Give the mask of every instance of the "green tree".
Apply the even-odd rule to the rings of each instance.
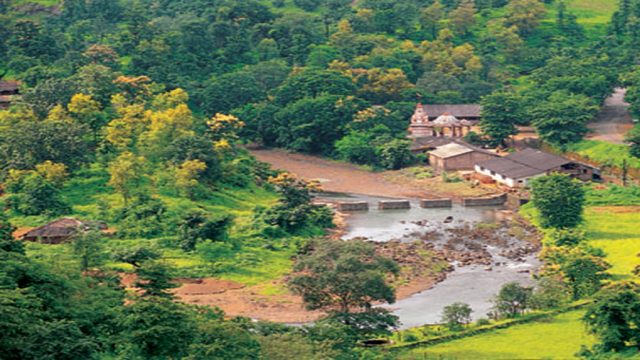
[[[276,113],[276,119],[280,133],[277,143],[281,146],[295,151],[328,155],[333,151],[335,142],[346,134],[346,126],[350,123],[361,106],[360,102],[350,98],[333,95],[321,95],[314,98],[307,98],[291,103]]]
[[[626,134],[625,139],[630,145],[629,152],[631,155],[637,158],[640,158],[640,125],[636,125],[635,127]]]
[[[168,265],[154,261],[148,261],[136,268],[135,272],[137,279],[135,286],[143,290],[144,292],[143,297],[152,297],[173,298],[173,295],[167,291],[178,286],[172,280],[171,274],[172,270]]]
[[[544,276],[537,281],[535,288],[530,301],[531,303],[531,307],[535,309],[553,309],[568,304],[572,299],[571,290],[563,280],[557,276]]]
[[[120,331],[122,341],[119,345],[119,352],[126,358],[144,358],[148,359],[159,358],[182,358],[188,354],[188,349],[197,333],[197,329],[192,315],[185,306],[174,302],[168,299],[150,298],[137,300],[124,308],[119,320]]]
[[[500,290],[493,301],[494,303],[494,309],[498,315],[510,318],[523,314],[530,305],[530,301],[532,294],[533,288],[525,287],[516,282],[511,282],[502,286]]]
[[[579,142],[588,131],[586,123],[594,118],[599,108],[593,102],[593,100],[584,95],[578,94],[572,94],[565,91],[556,91],[547,100],[536,104],[530,112],[534,127],[537,129],[541,139],[555,146],[562,148],[572,143]]]
[[[58,215],[64,214],[70,212],[70,207],[66,204],[62,198],[59,186],[49,181],[35,171],[10,171],[10,175],[7,184],[7,189],[11,194],[7,200],[8,205],[18,212],[25,215],[39,215],[43,214]]]
[[[0,174],[5,175],[9,169],[33,169],[36,165],[49,161],[59,164],[65,164],[70,170],[74,170],[91,159],[91,152],[85,139],[89,129],[82,125],[60,121],[39,121],[26,114],[20,114],[20,119],[6,128],[0,125]]]
[[[416,157],[410,152],[410,141],[399,139],[395,139],[383,144],[378,147],[379,157],[380,164],[385,168],[391,170],[397,170],[416,162]]]
[[[366,134],[356,131],[351,131],[348,135],[339,140],[335,144],[335,148],[341,158],[357,164],[376,164],[378,160],[375,144],[372,144],[372,139]]]
[[[246,329],[240,325],[231,322],[217,321],[208,319],[205,321],[200,321],[196,333],[196,339],[190,346],[188,350],[188,355],[185,360],[231,359],[260,359],[261,350],[259,341]]]
[[[398,265],[390,259],[375,255],[375,248],[371,245],[359,240],[345,241],[334,241],[325,239],[314,242],[312,252],[299,258],[295,266],[296,273],[289,282],[289,287],[296,293],[302,296],[306,307],[310,310],[322,309],[342,313],[360,312],[372,308],[374,302],[381,301],[391,303],[395,302],[395,293],[393,288],[388,282],[387,277],[398,273],[399,269]]]
[[[445,14],[444,9],[440,1],[441,0],[436,0],[428,7],[423,10],[421,16],[421,23],[422,27],[430,32],[432,39],[435,39],[440,29],[440,24],[443,19]]]
[[[634,283],[626,282],[611,285],[604,289],[595,297],[595,301],[588,309],[583,319],[591,333],[595,334],[599,340],[599,344],[595,348],[605,352],[614,351],[621,351],[631,347],[638,351],[640,347],[640,331],[638,331],[638,325],[640,322],[640,286]]]
[[[468,35],[470,28],[475,25],[475,20],[476,8],[473,0],[463,0],[457,8],[450,12],[449,16],[450,20],[450,24],[452,25],[454,31],[459,35],[465,36]]]
[[[19,253],[24,254],[24,246],[22,242],[14,239],[13,234],[16,228],[10,223],[8,216],[4,211],[0,211],[0,251],[15,252]]]
[[[98,230],[91,230],[93,231],[82,232],[73,239],[73,250],[76,256],[78,256],[80,260],[80,267],[83,271],[103,264],[105,260],[105,255],[104,250],[102,233]]]
[[[274,92],[276,103],[283,105],[288,104],[306,97],[311,98],[319,96],[322,94],[341,95],[352,95],[355,91],[355,87],[351,79],[336,71],[329,70],[307,69],[306,70],[291,74]]]
[[[468,304],[459,302],[457,302],[452,304],[445,307],[442,314],[441,321],[443,323],[451,330],[458,330],[469,323],[471,320],[471,314],[473,310],[471,308]]]
[[[195,250],[198,243],[206,240],[217,241],[223,241],[227,240],[229,229],[233,223],[233,217],[226,214],[222,214],[215,216],[210,216],[201,212],[194,212],[187,215],[182,221],[179,227],[179,235],[181,242],[181,246],[184,251],[191,251]]]
[[[124,249],[117,252],[113,255],[114,260],[130,264],[135,268],[141,267],[144,262],[158,259],[160,256],[160,254],[153,250],[146,247],[138,247],[131,249]]]
[[[550,246],[545,248],[539,257],[545,260],[545,265],[540,273],[544,276],[559,277],[567,285],[571,295],[574,300],[589,296],[595,293],[601,288],[603,280],[607,279],[609,276],[605,271],[611,267],[604,259],[605,254],[601,251],[582,245],[577,247],[558,247]]]
[[[486,96],[482,99],[482,118],[480,126],[484,134],[489,137],[493,146],[504,146],[506,139],[513,135],[517,134],[516,124],[521,121],[522,115],[522,104],[521,97],[516,93],[512,92],[502,91]]]
[[[583,210],[585,199],[585,193],[582,184],[575,180],[564,174],[553,174],[534,179],[532,182],[532,202],[539,213],[541,225],[546,228],[564,229],[569,228],[573,228],[580,224],[583,220]]]

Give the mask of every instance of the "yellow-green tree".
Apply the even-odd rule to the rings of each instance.
[[[235,142],[238,138],[238,132],[246,125],[241,120],[234,116],[220,113],[217,113],[212,119],[207,122],[209,129],[209,135],[214,143],[224,140],[228,142]]]
[[[36,165],[36,172],[48,181],[60,187],[68,177],[67,165],[56,163],[48,160],[40,164]]]
[[[126,151],[111,162],[108,169],[110,174],[110,179],[108,184],[113,187],[116,191],[122,195],[125,206],[128,205],[129,201],[134,190],[141,186],[146,174],[145,167],[145,158],[134,154],[132,152]]]
[[[538,26],[540,21],[546,15],[546,10],[543,4],[538,0],[511,0],[505,8],[507,13],[505,19],[506,25],[509,26],[513,25],[517,27],[520,34],[525,35],[531,32]]]
[[[412,87],[404,72],[400,69],[395,68],[386,70],[387,71],[377,68],[367,71],[367,83],[363,86],[361,90],[366,97],[377,103],[385,102],[393,100],[400,100],[402,91]]]
[[[60,122],[69,123],[73,122],[73,120],[70,116],[68,112],[66,110],[62,105],[55,105],[49,112],[45,120],[45,121],[52,122]]]
[[[106,139],[115,147],[120,150],[130,150],[136,147],[139,136],[146,128],[149,122],[144,106],[140,104],[127,105],[122,102],[123,100],[122,96],[116,95],[113,100],[113,102],[119,116],[110,122],[106,128]]]
[[[199,184],[198,178],[207,168],[206,164],[199,160],[187,160],[178,168],[176,169],[175,176],[175,183],[177,188],[184,193],[187,197],[191,198],[195,197],[196,190]]]
[[[89,95],[80,93],[73,96],[67,107],[68,110],[77,121],[90,127],[93,133],[94,139],[97,142],[98,133],[104,124],[104,117],[101,111],[100,104]]]
[[[454,32],[459,35],[467,35],[471,27],[475,25],[475,19],[476,9],[473,1],[469,0],[464,0],[457,8],[450,13],[450,23]]]

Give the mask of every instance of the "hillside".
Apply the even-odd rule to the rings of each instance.
[[[616,144],[586,138],[592,120],[614,88],[625,88],[632,116],[640,115],[640,71],[637,67],[640,1],[564,0],[0,0],[0,334],[1,359],[362,359],[442,357],[447,358],[569,358],[586,345],[595,357],[637,354],[638,247],[637,230],[640,126],[616,137]],[[463,140],[491,158],[518,150],[522,144],[512,140],[520,129],[529,128],[537,144],[604,169],[605,184],[580,184],[560,174],[543,174],[522,192],[533,199],[519,214],[496,206],[474,209],[459,206],[460,199],[505,192],[500,186],[471,179],[474,174],[427,166],[428,153],[415,148],[406,130],[416,105],[479,104],[473,122],[446,113],[429,114],[465,127]],[[496,296],[476,301],[492,307],[487,318],[471,317],[468,303],[442,304],[443,322],[400,331],[396,300],[421,301],[413,295],[435,287],[467,270],[499,279]],[[624,309],[624,331],[609,331],[615,326],[599,317],[607,301],[618,301]],[[420,199],[454,199],[450,208],[422,209]],[[346,213],[352,202],[372,204],[369,213]],[[355,224],[371,235],[342,241]],[[433,135],[446,136],[441,121],[432,127]],[[404,207],[385,214],[384,205]],[[460,297],[453,287],[446,298]],[[334,193],[321,195],[323,184]],[[387,203],[391,197],[412,199]]]

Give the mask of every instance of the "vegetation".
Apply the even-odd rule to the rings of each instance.
[[[540,224],[544,227],[559,229],[574,228],[582,222],[583,217],[584,191],[581,184],[577,181],[571,179],[568,175],[560,174],[555,174],[537,178],[532,182],[532,202],[538,211],[540,218]]]
[[[546,143],[602,163],[626,174],[638,169],[638,127],[627,135],[628,144],[614,145],[582,140],[588,122],[614,86],[626,85],[633,113],[639,113],[638,14],[640,0],[622,0],[616,10],[611,1],[465,0],[256,0],[108,1],[0,0],[0,78],[20,81],[21,98],[0,113],[0,314],[1,348],[6,359],[288,358],[349,359],[384,356],[358,347],[357,342],[371,336],[386,335],[398,322],[394,316],[373,306],[376,301],[393,302],[396,295],[388,280],[400,270],[394,262],[375,255],[371,246],[361,242],[311,241],[333,225],[330,209],[312,203],[315,185],[260,164],[240,145],[250,142],[341,159],[376,168],[396,170],[420,161],[409,150],[405,129],[416,103],[483,103],[482,135],[468,136],[479,144],[506,146],[517,125],[533,125]],[[546,234],[542,277],[532,289],[508,283],[496,297],[496,317],[526,317],[528,312],[558,308],[571,300],[596,297],[586,319],[599,344],[583,355],[635,347],[636,290],[606,283],[633,279],[638,250],[635,214],[582,209],[584,204],[637,205],[635,188],[586,189],[558,174],[535,181],[532,200]],[[330,316],[312,325],[298,328],[228,318],[216,308],[195,307],[172,301],[176,278],[216,277],[251,285],[281,279],[295,267],[288,286],[303,297],[308,308],[328,311]],[[475,353],[463,344],[453,356],[481,357],[540,356],[570,357],[577,348],[554,341],[568,335],[590,347],[595,341],[578,330],[576,312],[554,318],[550,324],[535,323],[504,331],[509,343],[483,351],[494,332],[473,338]],[[42,225],[63,215],[108,223],[107,234],[89,230],[60,245],[17,242],[11,237],[15,229]],[[452,333],[469,324],[470,307],[456,302],[442,314]],[[550,343],[513,350],[524,328]],[[606,303],[621,305],[624,323],[612,325]],[[119,277],[124,272],[135,274],[135,291],[123,291]],[[459,178],[443,174],[449,183]]]

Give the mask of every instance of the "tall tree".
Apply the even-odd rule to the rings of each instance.
[[[493,146],[506,145],[505,140],[511,136],[517,134],[516,124],[521,121],[522,113],[522,99],[516,92],[500,91],[484,97],[482,100],[482,119],[479,125],[486,136],[487,134]]]
[[[569,93],[565,91],[556,91],[547,100],[536,104],[535,108],[530,111],[530,115],[533,119],[533,124],[537,129],[541,139],[555,146],[563,148],[570,144],[581,140],[588,131],[586,123],[594,118],[598,110],[598,106],[594,104],[593,100],[584,95],[578,95]]]
[[[583,209],[585,201],[585,192],[581,183],[564,174],[554,174],[534,179],[532,183],[532,203],[540,213],[541,226],[559,229],[564,228],[571,228],[575,227],[581,223],[583,219]]]

